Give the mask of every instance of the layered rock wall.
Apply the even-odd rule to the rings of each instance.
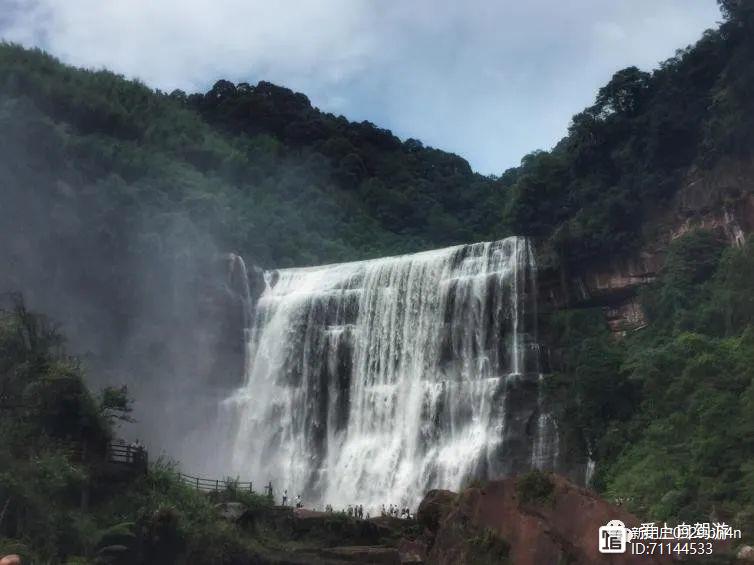
[[[710,171],[691,170],[682,188],[666,203],[649,212],[640,237],[643,242],[638,250],[623,256],[607,258],[575,266],[570,274],[552,272],[540,276],[540,302],[544,309],[557,310],[567,308],[602,307],[608,325],[617,336],[643,328],[648,323],[637,298],[638,289],[655,280],[663,267],[667,250],[672,241],[694,230],[709,230],[731,246],[740,246],[754,229],[754,161],[722,163]]]

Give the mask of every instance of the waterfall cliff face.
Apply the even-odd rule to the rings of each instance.
[[[456,488],[472,477],[498,476],[531,467],[552,468],[558,443],[549,416],[541,410],[539,357],[536,340],[536,267],[532,250],[525,238],[510,238],[500,241],[461,246],[403,256],[309,268],[265,272],[267,286],[255,306],[249,332],[246,384],[225,404],[234,415],[232,447],[234,470],[259,482],[272,480],[277,492],[302,493],[310,503],[361,504],[372,509],[384,504],[415,504],[429,487]]]

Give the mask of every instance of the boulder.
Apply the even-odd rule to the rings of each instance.
[[[754,547],[748,545],[744,545],[739,548],[737,555],[737,561],[741,563],[754,563]]]
[[[638,526],[641,521],[621,507],[611,505],[591,491],[577,486],[563,477],[548,475],[553,491],[545,497],[526,497],[523,489],[517,488],[517,477],[487,482],[483,487],[468,488],[458,495],[453,505],[439,505],[431,500],[426,502],[447,509],[438,519],[439,526],[432,536],[434,540],[426,562],[438,565],[455,565],[509,562],[519,565],[538,565],[546,563],[577,563],[585,565],[605,563],[605,556],[598,550],[599,528],[612,520],[620,520],[628,527]],[[670,559],[643,555],[634,556],[628,553],[611,555],[609,562],[617,565],[665,563]]]
[[[419,540],[402,539],[398,544],[398,551],[401,564],[410,564],[417,565],[425,563],[427,552],[427,545]]]
[[[439,489],[429,491],[420,504],[417,513],[417,520],[421,526],[432,531],[437,530],[441,517],[447,514],[450,510],[457,496],[454,492]]]
[[[248,508],[243,504],[239,502],[224,502],[215,505],[215,508],[221,518],[233,522],[238,521],[247,512]]]

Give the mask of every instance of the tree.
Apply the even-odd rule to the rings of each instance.
[[[725,20],[737,20],[742,23],[746,17],[751,17],[754,12],[754,8],[749,0],[717,0]]]
[[[651,83],[651,75],[632,66],[615,73],[610,82],[599,90],[595,106],[597,114],[605,117],[614,114],[635,115],[641,108]]]
[[[119,387],[108,386],[102,390],[99,407],[100,412],[112,426],[116,421],[127,422],[131,422],[135,421],[130,417],[133,409],[133,400],[129,397],[127,386],[124,385]]]

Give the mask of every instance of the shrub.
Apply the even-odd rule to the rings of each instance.
[[[540,504],[553,501],[554,491],[554,484],[548,474],[538,470],[533,470],[517,478],[516,484],[516,491],[519,502],[526,504]]]

